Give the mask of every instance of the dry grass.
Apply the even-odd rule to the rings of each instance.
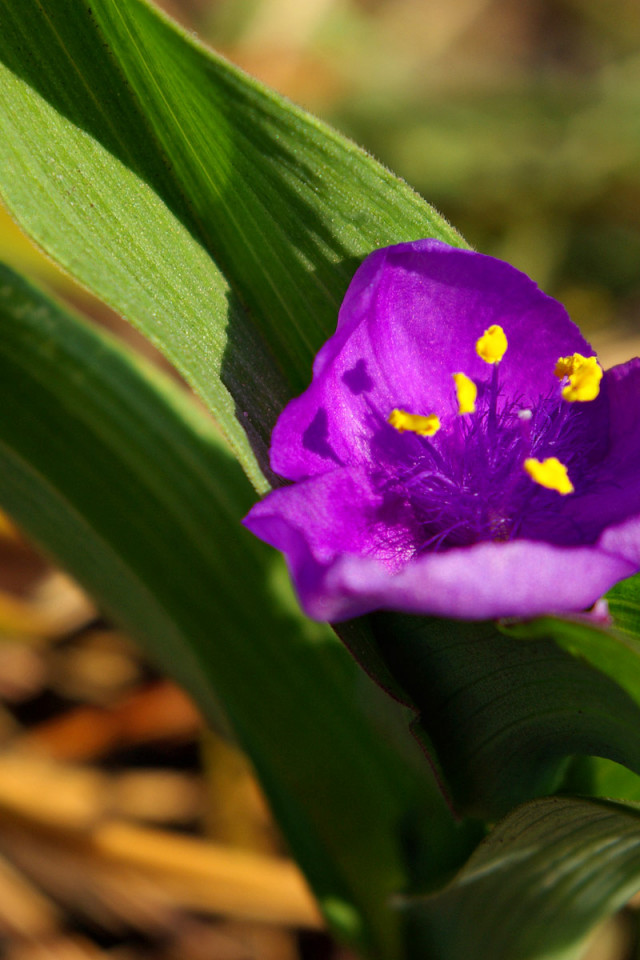
[[[205,732],[196,708],[171,682],[158,677],[123,635],[102,621],[90,602],[69,580],[46,565],[3,517],[0,526],[0,956],[15,960],[103,958],[146,960],[298,960],[302,956],[335,957],[313,897],[297,867],[287,856],[245,759],[236,749]]]

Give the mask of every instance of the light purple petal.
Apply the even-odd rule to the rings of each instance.
[[[401,524],[389,524],[386,529],[388,541],[377,539],[373,522],[381,501],[371,489],[364,472],[343,470],[274,491],[252,509],[245,521],[247,527],[286,556],[302,606],[310,617],[321,620],[345,620],[376,609],[389,608],[411,613],[477,619],[582,610],[594,603],[612,584],[636,571],[640,558],[622,556],[622,544],[612,540],[593,546],[564,548],[541,542],[517,540],[506,543],[484,543],[411,558],[410,544],[401,541]],[[639,529],[630,533],[631,541],[640,539]]]
[[[321,609],[327,610],[329,594],[336,598],[336,614],[342,618],[349,618],[346,600],[351,597],[358,611],[386,608],[417,614],[426,614],[468,619],[487,619],[501,617],[522,617],[585,610],[616,582],[636,572],[636,565],[620,557],[592,547],[558,547],[547,543],[516,540],[505,543],[480,543],[473,546],[424,556],[411,562],[397,575],[390,576],[374,562],[346,556],[330,570],[323,582],[325,593]]]
[[[640,569],[640,511],[636,515],[627,519],[619,525],[607,528],[603,533],[598,544],[600,548],[622,557],[634,566],[633,574]]]
[[[370,462],[372,422],[383,422],[395,407],[422,414],[436,413],[444,420],[455,416],[456,405],[452,374],[461,371],[480,383],[488,380],[492,369],[476,356],[475,343],[489,325],[501,324],[510,345],[499,367],[503,397],[529,407],[540,397],[560,388],[553,369],[559,356],[579,352],[587,356],[594,353],[559,303],[545,295],[528,277],[502,261],[467,250],[460,250],[431,239],[390,247],[372,254],[357,271],[341,308],[337,332],[320,351],[315,361],[313,383],[303,395],[290,403],[281,416],[273,433],[271,458],[274,471],[290,479],[302,479],[342,465]]]

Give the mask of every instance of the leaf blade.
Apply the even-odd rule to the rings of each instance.
[[[327,626],[307,622],[277,583],[286,580],[281,561],[238,524],[253,498],[251,486],[211,425],[174,384],[110,338],[73,318],[4,267],[0,267],[0,470],[0,501],[36,540],[50,550],[146,648],[155,660],[189,689],[213,723],[223,714],[252,758],[290,844],[329,912],[343,916],[343,936],[376,956],[397,957],[399,924],[387,906],[390,895],[410,882],[405,843],[408,830],[414,845],[427,853],[433,874],[451,868],[469,850],[469,839],[456,826],[422,764],[400,732],[393,744],[375,717],[387,709]]]
[[[553,797],[523,805],[501,822],[483,843],[450,886],[441,893],[408,906],[414,949],[417,944],[426,954],[444,960],[465,960],[470,956],[490,956],[496,960],[573,960],[581,955],[586,937],[599,920],[623,905],[640,885],[640,812],[636,806],[584,799]]]
[[[437,620],[382,613],[371,616],[369,642],[358,647],[365,667],[387,687],[390,677],[396,692],[418,712],[414,728],[442,774],[456,808],[469,815],[495,820],[516,804],[560,789],[572,755],[604,756],[640,773],[640,748],[637,741],[640,706],[616,680],[558,646],[542,625],[540,634],[527,639],[501,635],[493,623]],[[382,674],[380,656],[389,675]]]
[[[263,491],[269,433],[285,400],[305,386],[314,353],[335,326],[337,308],[356,264],[374,247],[427,234],[462,243],[462,239],[415,194],[354,145],[212,55],[141,0],[98,0],[89,8],[79,0],[27,1],[19,7],[2,0],[3,30],[0,39],[0,191],[10,211],[33,238],[68,271],[141,329],[174,363],[217,416],[253,483]],[[246,429],[257,455],[253,456],[242,430]]]

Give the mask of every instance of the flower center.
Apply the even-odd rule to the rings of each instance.
[[[394,408],[387,421],[397,432],[407,435],[401,456],[386,464],[380,483],[387,508],[392,501],[398,517],[398,526],[405,530],[414,553],[470,544],[482,540],[504,540],[527,535],[527,519],[541,512],[561,514],[560,502],[573,492],[582,475],[581,461],[589,457],[589,448],[596,446],[575,407],[598,397],[602,372],[595,357],[560,357],[554,371],[560,382],[557,390],[530,410],[517,401],[502,402],[499,367],[509,345],[503,329],[493,324],[476,342],[476,354],[492,368],[487,379],[477,383],[461,372],[452,375],[458,414],[444,429],[437,412],[413,413]],[[566,539],[566,532],[558,531],[558,537]]]

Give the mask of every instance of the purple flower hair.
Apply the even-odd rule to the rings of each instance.
[[[311,386],[285,408],[272,434],[271,463],[275,472],[294,483],[273,491],[252,509],[244,522],[250,531],[285,553],[303,608],[312,618],[341,621],[380,608],[459,618],[521,617],[582,610],[593,604],[610,586],[640,569],[640,359],[602,373],[594,353],[559,303],[542,293],[529,278],[502,261],[430,239],[377,250],[356,271],[340,311],[337,330],[316,356]]]

